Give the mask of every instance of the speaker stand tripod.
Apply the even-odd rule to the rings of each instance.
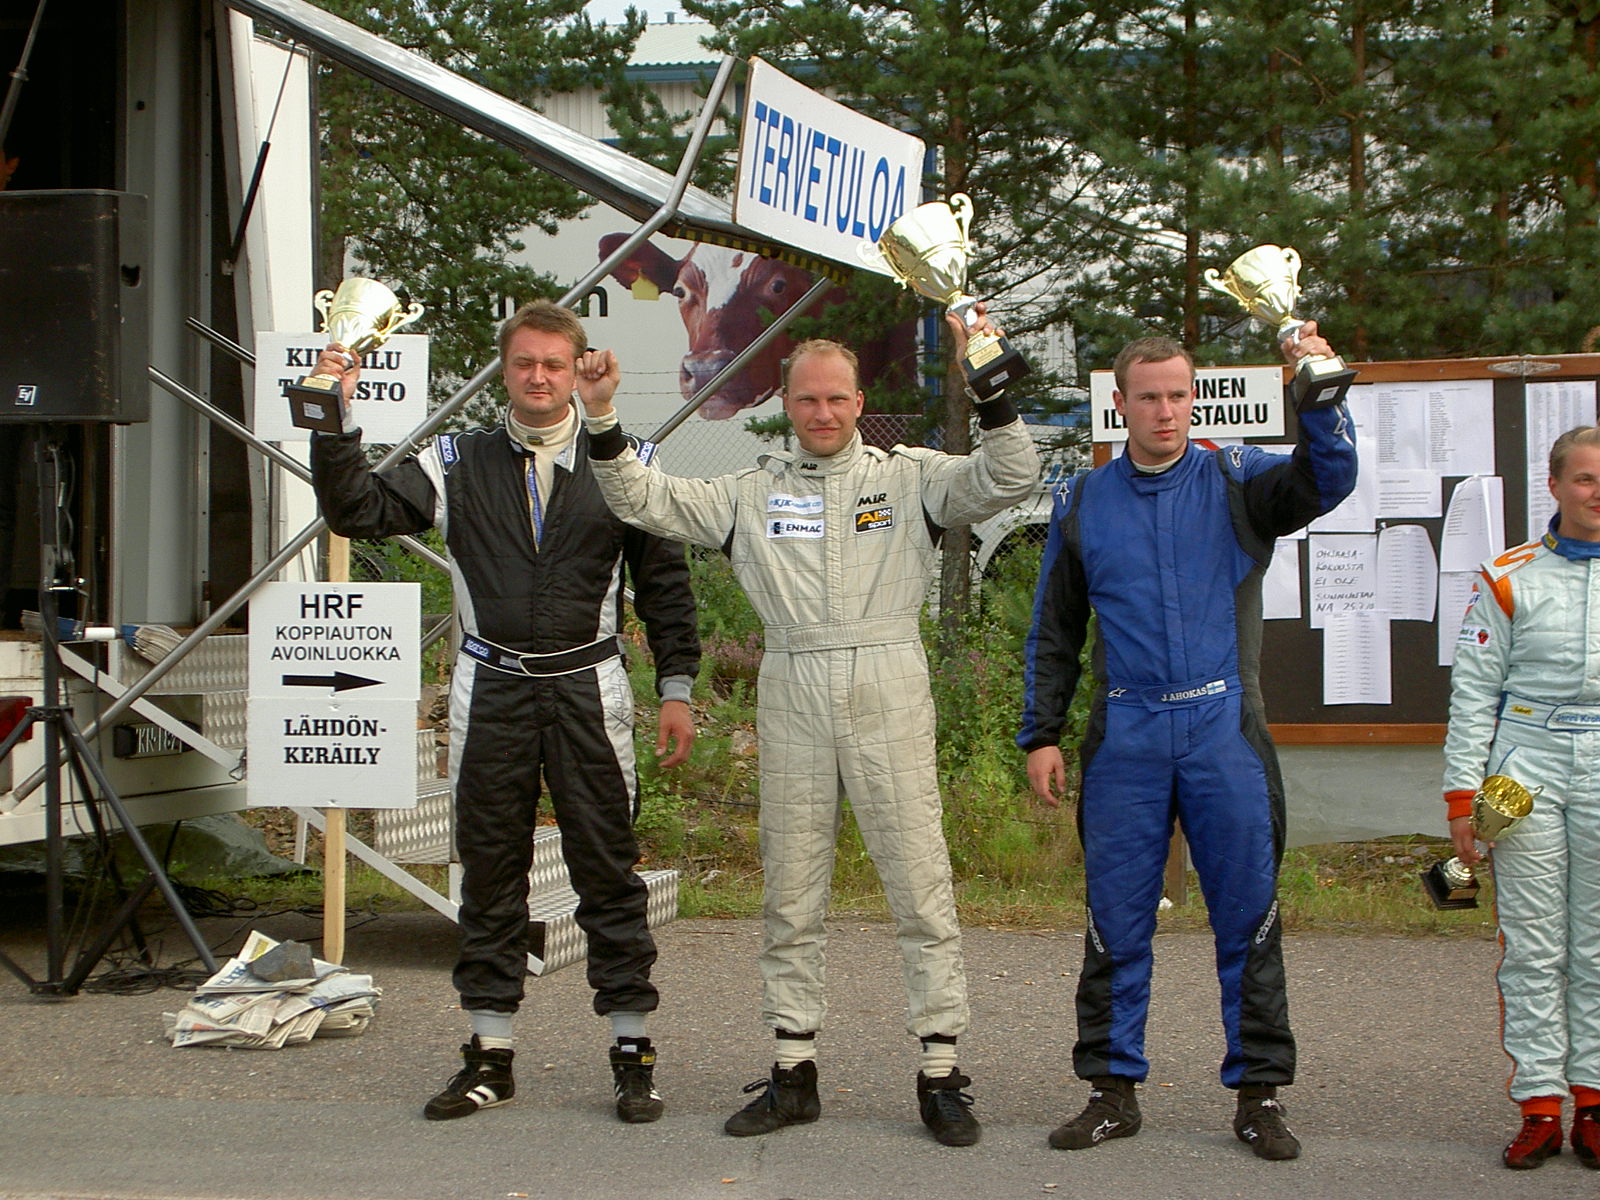
[[[143,834],[130,817],[93,750],[88,745],[62,696],[59,657],[59,594],[75,590],[65,534],[68,521],[60,431],[46,426],[37,437],[35,458],[38,467],[41,583],[39,600],[43,629],[43,703],[29,708],[22,722],[0,743],[0,762],[36,727],[42,730],[46,871],[46,973],[39,979],[1,950],[0,963],[42,999],[74,996],[120,934],[126,929],[147,964],[150,956],[137,920],[138,910],[157,888],[209,973],[215,973],[217,962]],[[146,868],[146,877],[129,890],[107,852],[107,869],[121,903],[102,926],[88,936],[70,970],[66,967],[67,949],[64,925],[63,788],[67,768],[76,782],[100,847],[109,849],[109,833],[99,805],[107,805]]]

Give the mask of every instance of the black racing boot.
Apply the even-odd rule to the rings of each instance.
[[[628,1123],[645,1123],[657,1121],[663,1114],[664,1104],[653,1083],[653,1072],[656,1056],[650,1039],[644,1038],[629,1042],[635,1049],[624,1049],[620,1042],[610,1049],[610,1062],[613,1076],[617,1116]]]
[[[1055,1129],[1048,1137],[1049,1144],[1056,1149],[1079,1150],[1096,1146],[1107,1140],[1132,1136],[1138,1133],[1143,1121],[1135,1094],[1134,1080],[1118,1076],[1099,1076],[1090,1079],[1091,1087],[1088,1103],[1079,1115]]]
[[[820,1115],[816,1065],[811,1061],[804,1061],[792,1068],[784,1068],[774,1063],[770,1077],[753,1082],[742,1090],[747,1093],[761,1091],[756,1097],[725,1122],[725,1133],[738,1137],[765,1134],[788,1125],[814,1122]]]
[[[515,1052],[510,1049],[482,1049],[478,1035],[474,1035],[469,1043],[460,1047],[465,1066],[447,1084],[443,1090],[427,1102],[423,1113],[429,1120],[447,1120],[468,1116],[483,1108],[496,1106],[510,1101],[515,1093],[512,1065]]]
[[[917,1093],[921,1118],[939,1143],[948,1146],[969,1146],[977,1143],[981,1136],[981,1126],[970,1111],[974,1103],[973,1097],[962,1089],[970,1086],[972,1080],[953,1068],[947,1076],[931,1077],[922,1072],[917,1073]]]
[[[1301,1144],[1285,1122],[1285,1110],[1276,1097],[1276,1087],[1268,1085],[1247,1085],[1239,1089],[1234,1128],[1237,1137],[1248,1144],[1258,1158],[1276,1161],[1294,1159],[1301,1153]]]

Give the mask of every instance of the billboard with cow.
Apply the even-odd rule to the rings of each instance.
[[[616,404],[627,429],[643,438],[671,417],[777,316],[787,311],[813,284],[815,277],[802,267],[736,250],[657,236],[636,250],[592,291],[580,308],[592,344],[616,351],[624,373]],[[756,454],[769,443],[744,428],[747,420],[780,414],[781,363],[796,342],[786,335],[773,342],[664,442],[660,462],[671,473],[700,476],[719,474],[753,464]],[[567,284],[579,278],[623,242],[635,227],[624,218],[598,207],[583,219],[567,222],[549,239],[530,239],[527,261]],[[875,391],[905,393],[916,381],[915,323],[907,321],[881,337],[851,343],[861,358],[869,412]],[[812,309],[815,315],[848,299],[846,289],[837,286]]]

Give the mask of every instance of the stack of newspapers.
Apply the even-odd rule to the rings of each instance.
[[[251,972],[251,964],[280,943],[253,930],[238,955],[228,960],[196,993],[181,1012],[163,1014],[166,1038],[176,1047],[204,1046],[275,1049],[308,1041],[315,1037],[360,1036],[371,1022],[380,992],[369,975],[353,974],[345,967],[313,958],[311,976],[299,979],[263,980]]]

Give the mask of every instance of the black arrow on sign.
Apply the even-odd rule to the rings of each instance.
[[[383,681],[370,679],[342,672],[336,672],[332,675],[282,675],[282,686],[304,686],[322,688],[331,688],[336,692],[378,685]]]

